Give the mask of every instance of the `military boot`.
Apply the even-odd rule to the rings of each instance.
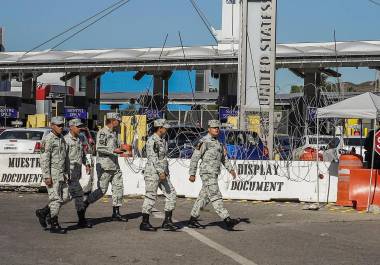
[[[85,209],[79,211],[77,211],[78,219],[78,221],[77,226],[81,228],[92,228],[92,225],[88,223],[85,217]]]
[[[47,228],[47,218],[50,217],[50,209],[48,205],[41,209],[37,209],[36,212],[35,212],[40,224],[43,228]]]
[[[127,219],[121,215],[119,211],[119,207],[118,206],[114,206],[113,209],[112,220],[115,221],[122,221],[127,222]]]
[[[83,205],[85,210],[87,209],[90,203],[89,203],[87,199],[83,201]]]
[[[162,224],[162,228],[163,228],[170,231],[175,231],[179,229],[179,227],[174,224],[172,220],[172,211],[165,211],[165,218]]]
[[[140,225],[140,230],[143,231],[148,231],[155,232],[156,230],[156,228],[155,228],[150,224],[149,219],[149,214],[143,213],[142,216],[142,223]]]
[[[63,234],[67,233],[67,230],[61,227],[58,222],[58,216],[55,216],[51,218],[51,225],[50,232],[52,233]]]
[[[188,222],[188,225],[186,225],[190,228],[198,228],[205,229],[205,226],[199,223],[196,217],[191,216]]]
[[[51,216],[50,209],[49,207],[49,211],[47,215],[46,220],[47,224],[51,226]]]
[[[228,230],[233,230],[234,226],[240,223],[241,222],[240,219],[241,218],[235,219],[228,217],[224,219],[224,223],[226,224]]]

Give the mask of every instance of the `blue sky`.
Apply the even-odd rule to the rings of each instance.
[[[214,44],[213,40],[192,8],[188,0],[131,0],[129,3],[111,15],[80,34],[60,47],[59,49],[142,47],[162,46],[165,34],[169,34],[168,45],[175,46],[179,44],[178,31],[182,34],[184,45],[191,45]],[[296,42],[332,41],[334,28],[336,30],[337,40],[380,40],[379,14],[380,7],[366,0],[278,0],[278,34],[277,41],[281,43]],[[0,9],[0,25],[6,28],[6,50],[26,50],[42,42],[57,33],[91,15],[114,2],[110,0],[67,0],[63,1],[41,0],[1,0]],[[221,23],[221,0],[197,0],[199,5],[215,28],[219,28]],[[360,82],[374,79],[374,71],[366,69],[346,69],[342,71],[344,81]],[[285,92],[291,84],[302,83],[302,80],[294,76],[287,71],[279,71],[277,77],[278,86]],[[50,44],[41,48],[46,49],[54,46]]]
[[[137,81],[133,79],[135,72],[108,72],[103,75],[101,81],[103,91],[112,92],[119,92],[123,90],[127,89],[127,91],[132,93],[141,92],[145,95],[148,91],[152,92],[153,84],[152,75],[145,75],[141,80]],[[169,93],[176,93],[184,91],[190,92],[196,88],[194,88],[195,82],[195,71],[190,72],[191,83],[189,80],[189,76],[187,71],[175,71],[172,75],[169,81]]]

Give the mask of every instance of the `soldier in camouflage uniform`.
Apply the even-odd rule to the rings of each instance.
[[[69,174],[69,170],[68,147],[62,135],[64,120],[62,116],[52,117],[51,124],[52,131],[42,140],[41,149],[41,167],[49,198],[49,203],[45,208],[37,210],[36,213],[42,227],[46,228],[47,226],[46,219],[50,216],[51,227],[49,232],[56,233],[66,233],[66,229],[61,228],[58,222],[58,214],[62,205],[69,201],[68,178]]]
[[[82,175],[82,164],[86,166],[86,171],[89,175],[91,168],[91,163],[86,158],[86,154],[83,147],[83,143],[79,136],[83,124],[80,119],[72,119],[69,123],[70,131],[64,138],[68,147],[69,152],[70,168],[70,177],[68,181],[69,194],[74,201],[78,216],[78,226],[84,228],[90,228],[92,225],[88,224],[85,218],[85,210],[83,198],[83,190],[81,186],[79,181]]]
[[[118,156],[127,150],[120,148],[120,144],[116,134],[115,129],[120,126],[121,118],[119,113],[107,113],[106,118],[106,126],[97,132],[97,140],[96,144],[97,154],[97,164],[98,188],[89,194],[87,199],[84,203],[86,208],[90,204],[95,202],[101,198],[107,191],[109,184],[112,183],[112,190],[113,210],[112,219],[115,221],[128,221],[120,213],[119,208],[123,202],[123,180],[121,171],[118,162]]]
[[[167,144],[164,138],[167,131],[170,126],[165,119],[159,119],[154,121],[155,132],[148,140],[146,144],[147,161],[144,172],[145,186],[145,197],[142,208],[142,222],[140,225],[140,230],[145,231],[157,231],[149,222],[149,217],[156,202],[158,188],[160,188],[166,198],[165,209],[165,217],[162,228],[172,231],[179,229],[172,221],[172,211],[174,210],[176,202],[176,192],[169,178],[169,170],[167,156]]]
[[[208,134],[202,138],[200,142],[195,149],[191,159],[189,172],[190,176],[189,180],[194,183],[199,161],[201,159],[200,168],[200,175],[202,182],[202,188],[196,201],[192,209],[190,219],[188,225],[191,228],[205,228],[197,220],[200,214],[200,210],[206,206],[210,201],[216,212],[225,223],[230,230],[239,222],[239,219],[231,219],[228,211],[224,208],[223,204],[222,195],[219,189],[218,182],[218,176],[220,173],[221,164],[223,164],[233,177],[235,180],[236,174],[230,162],[227,157],[227,153],[225,148],[218,139],[220,124],[219,120],[210,120],[208,124]]]

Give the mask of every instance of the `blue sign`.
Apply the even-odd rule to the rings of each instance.
[[[226,4],[235,4],[236,2],[236,0],[226,0]]]
[[[78,108],[65,108],[64,113],[64,117],[67,119],[71,119],[78,118],[83,120],[87,119],[87,111],[86,109]]]
[[[18,113],[16,109],[10,108],[1,108],[0,106],[0,118],[18,118]]]
[[[310,121],[316,121],[317,113],[317,108],[313,107],[309,107],[307,110],[308,114],[307,112],[307,120]]]
[[[227,120],[228,116],[238,116],[238,111],[233,109],[231,109],[227,107],[220,107],[219,110],[219,119],[222,120]]]
[[[11,89],[11,82],[7,80],[3,80],[5,81],[0,81],[0,91],[10,91]]]
[[[163,118],[163,112],[156,109],[140,108],[140,114],[148,116],[147,117],[147,119],[151,120],[154,119]]]

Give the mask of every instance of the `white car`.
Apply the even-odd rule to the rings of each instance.
[[[10,153],[26,153],[30,154],[35,153],[39,153],[40,151],[42,138],[48,134],[52,130],[48,128],[13,128],[11,129],[7,129],[3,131],[0,135],[0,153],[4,154],[5,153],[9,154]]]
[[[329,144],[331,144],[336,151],[338,152],[338,150],[343,148],[344,144],[341,138],[327,135],[306,135],[308,136],[303,136],[301,139],[300,146],[296,149],[293,152],[293,159],[295,160],[299,160],[305,149],[309,147],[315,149],[317,149],[317,138],[318,140],[318,146],[321,154],[323,154],[323,150],[326,150]]]

